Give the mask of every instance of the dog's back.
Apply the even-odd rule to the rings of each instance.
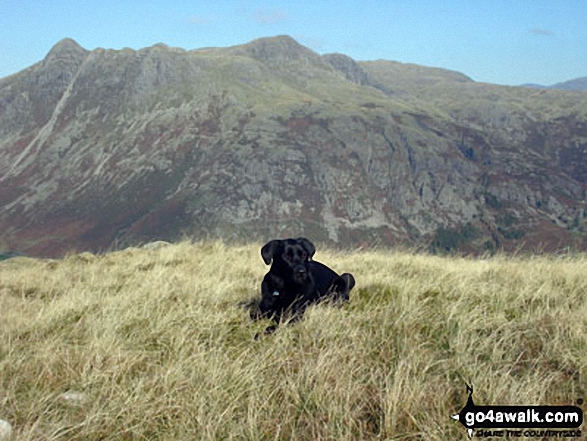
[[[315,261],[309,261],[308,264],[309,270],[314,282],[314,295],[315,299],[319,299],[327,295],[335,279],[339,277],[337,273],[322,263]]]

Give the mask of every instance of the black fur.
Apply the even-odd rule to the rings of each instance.
[[[286,317],[296,320],[302,316],[307,306],[328,299],[349,301],[349,293],[355,284],[354,277],[348,273],[339,275],[325,265],[311,260],[315,252],[315,246],[306,238],[273,240],[262,247],[261,256],[267,265],[271,264],[271,268],[264,278],[261,285],[261,301],[259,305],[259,312],[262,317],[271,317],[277,324]],[[268,327],[266,332],[273,332],[277,325]]]

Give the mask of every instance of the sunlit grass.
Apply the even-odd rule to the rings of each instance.
[[[252,322],[243,304],[259,295],[259,284],[267,269],[259,255],[260,245],[229,246],[219,242],[183,243],[152,250],[132,249],[96,256],[86,253],[52,261],[17,258],[0,263],[0,418],[11,422],[17,440],[153,440],[233,439],[262,440],[293,439],[465,439],[463,428],[449,417],[466,403],[465,383],[474,385],[476,404],[572,404],[587,395],[586,371],[587,363],[587,259],[584,255],[559,257],[468,259],[386,251],[340,252],[319,248],[315,257],[339,272],[352,272],[357,282],[349,305],[341,307],[322,305],[310,308],[303,320],[260,340],[253,339],[269,322]],[[64,399],[66,391],[83,394],[80,400]]]

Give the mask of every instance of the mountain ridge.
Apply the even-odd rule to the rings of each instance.
[[[560,83],[550,86],[551,88],[574,91],[587,91],[587,77],[580,77]]]
[[[580,77],[578,78],[572,79],[549,86],[540,85],[536,84],[524,84],[523,87],[527,87],[541,89],[555,89],[571,91],[587,91],[587,77]]]
[[[320,57],[327,57],[333,55],[341,55],[352,60],[352,58],[344,54],[332,53],[327,53],[323,55],[319,55],[311,49],[302,45],[289,35],[281,35],[274,37],[263,37],[253,40],[249,43],[237,45],[229,47],[207,47],[191,49],[187,49],[169,46],[164,43],[157,43],[147,47],[136,50],[127,47],[122,49],[108,49],[98,48],[93,50],[128,51],[141,51],[161,48],[182,53],[188,52],[195,53],[204,51],[223,50],[234,48],[241,49],[247,46],[252,47],[257,44],[263,45],[268,43],[294,46],[295,45]],[[544,85],[532,83],[525,83],[515,87],[541,88],[567,90],[586,90],[585,82],[587,77],[578,77],[551,85]],[[432,67],[424,66],[412,63],[404,63],[390,60],[378,59],[380,60],[360,61],[352,61],[357,64],[366,63],[378,63],[382,62],[410,67],[417,69],[435,71],[442,71],[461,76],[468,81],[474,81],[464,73],[440,67]],[[46,55],[46,58],[56,51],[69,47],[69,51],[74,48],[81,52],[90,53],[91,51],[84,48],[75,40],[69,37],[65,37],[53,46]],[[7,78],[17,75],[26,69],[0,78],[0,81]],[[63,48],[59,47],[63,44]]]
[[[499,249],[585,247],[587,160],[587,99],[569,92],[506,87],[476,83],[461,73],[390,62],[358,62],[342,54],[319,55],[287,36],[278,36],[231,47],[188,51],[159,44],[142,50],[85,50],[71,40],[61,40],[40,63],[0,81],[0,165],[0,249],[52,256],[74,249],[103,250],[113,246],[180,237],[264,238],[298,233],[345,246],[364,243],[403,244],[437,250],[483,251]]]

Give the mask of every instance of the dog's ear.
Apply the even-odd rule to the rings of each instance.
[[[270,264],[278,247],[281,243],[281,240],[271,240],[271,241],[264,245],[261,250],[261,255],[266,265]]]
[[[308,255],[308,259],[311,259],[315,253],[315,247],[308,239],[301,237],[297,239],[296,239],[302,246],[306,251]]]

